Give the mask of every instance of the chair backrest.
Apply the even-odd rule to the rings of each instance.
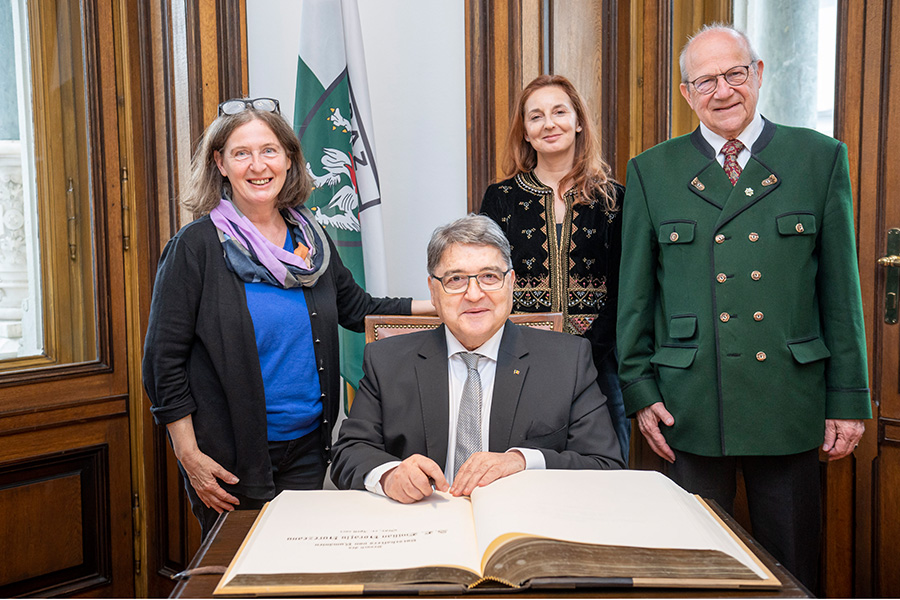
[[[370,315],[365,317],[365,343],[389,337],[437,327],[441,324],[439,317],[435,316]],[[516,324],[554,331],[562,332],[563,320],[562,313],[527,313],[510,315],[510,320]]]

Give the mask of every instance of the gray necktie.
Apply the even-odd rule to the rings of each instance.
[[[481,451],[481,427],[482,393],[480,376],[477,369],[477,364],[481,355],[467,352],[461,352],[457,354],[463,359],[467,369],[467,375],[463,390],[459,407],[456,440],[454,469],[455,473],[469,457],[473,453]]]

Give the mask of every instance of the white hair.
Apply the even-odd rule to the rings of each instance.
[[[694,35],[690,36],[681,51],[679,58],[679,64],[682,83],[688,83],[690,80],[687,73],[686,59],[688,50],[694,40],[709,32],[729,33],[741,39],[749,53],[751,62],[754,63],[758,62],[760,58],[747,35],[743,32],[730,25],[718,22],[703,25]]]

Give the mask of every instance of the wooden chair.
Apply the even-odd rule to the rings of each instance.
[[[365,339],[366,343],[389,337],[437,327],[441,324],[439,317],[435,316],[370,315],[365,317]],[[536,313],[512,314],[509,318],[514,323],[542,329],[562,332],[563,320],[562,313]]]

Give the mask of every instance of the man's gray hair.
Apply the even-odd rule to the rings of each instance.
[[[681,81],[686,84],[689,80],[687,71],[686,60],[687,52],[693,41],[702,35],[708,32],[726,32],[736,36],[743,41],[750,56],[750,61],[755,64],[760,58],[747,35],[743,32],[730,25],[718,22],[713,22],[702,26],[694,35],[689,37],[682,49],[679,58],[679,64],[681,75]]]
[[[467,244],[493,247],[500,251],[507,268],[512,268],[510,245],[502,230],[493,220],[486,216],[471,213],[466,216],[434,230],[431,238],[427,247],[427,267],[429,275],[433,275],[446,250],[453,244]]]

